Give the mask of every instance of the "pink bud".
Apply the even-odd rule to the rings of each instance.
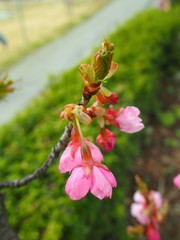
[[[107,129],[103,128],[103,130],[102,128],[99,135],[98,135],[96,140],[97,140],[98,145],[102,147],[103,150],[107,152],[111,151],[114,147],[116,135],[112,132]]]
[[[147,228],[146,232],[146,236],[148,240],[160,240],[160,236],[158,231],[156,229],[154,225],[149,225]]]
[[[60,115],[60,117],[63,121],[65,118],[65,112],[63,110]]]
[[[180,189],[180,174],[179,174],[173,179],[174,185],[175,185],[179,188],[177,189]]]

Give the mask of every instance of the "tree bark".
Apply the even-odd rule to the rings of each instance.
[[[8,217],[6,212],[5,203],[4,205],[5,194],[0,193],[0,239],[3,240],[19,240],[18,236],[16,234],[14,231],[11,227],[8,221]]]

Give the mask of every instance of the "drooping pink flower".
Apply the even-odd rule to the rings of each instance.
[[[81,151],[81,143],[79,139],[73,139],[68,145],[61,156],[60,160],[59,169],[61,173],[69,172],[74,168],[82,164]],[[92,157],[94,160],[95,161],[100,163],[103,159],[103,156],[101,152],[98,147],[91,142],[87,139],[85,139],[85,142],[90,149],[91,151]]]
[[[90,173],[88,177],[87,176],[85,171],[83,167],[81,166],[74,168],[66,184],[65,190],[72,200],[79,200],[86,196],[89,190],[90,190],[92,194],[101,200],[104,198],[111,198],[112,194],[112,188],[117,186],[116,180],[114,176],[108,169],[103,169],[105,168],[97,166],[93,165],[95,166],[91,166],[91,169],[89,169]]]
[[[114,147],[116,135],[112,132],[105,128],[103,128],[100,130],[100,134],[98,135],[96,141],[97,139],[97,144],[102,147],[103,150],[107,152],[111,151]]]
[[[135,217],[140,224],[144,225],[148,225],[152,220],[155,222],[157,221],[156,219],[156,215],[158,210],[162,205],[162,198],[160,193],[156,191],[149,191],[148,198],[148,203],[147,201],[143,195],[138,191],[136,191],[134,195],[134,200],[136,202],[131,205],[131,215]],[[152,218],[153,216],[153,219]]]
[[[178,188],[179,190],[180,188],[180,174],[178,174],[173,180],[174,186],[175,184]]]
[[[133,106],[129,106],[124,109],[118,109],[114,111],[113,112],[112,106],[110,106],[106,115],[106,119],[107,123],[110,123],[121,130],[121,131],[129,133],[134,133],[139,131],[143,129],[144,128],[144,124],[142,123],[142,119],[138,117],[140,113],[139,109]]]
[[[116,181],[114,176],[108,169],[105,165],[101,164],[102,159],[103,161],[103,156],[98,148],[92,143],[88,139],[84,139],[78,132],[74,127],[71,133],[72,137],[72,141],[70,142],[60,158],[60,162],[59,169],[61,173],[72,172],[66,184],[65,190],[72,200],[78,200],[84,197],[88,193],[89,189],[93,195],[100,199],[107,198],[107,197],[111,198],[112,194],[112,188],[117,186]]]
[[[146,232],[146,236],[148,240],[160,240],[160,235],[158,231],[156,230],[155,226],[151,224],[151,225],[148,226]]]

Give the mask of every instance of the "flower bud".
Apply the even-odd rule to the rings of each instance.
[[[112,61],[114,45],[106,40],[105,39],[105,43],[102,44],[102,48],[97,52],[95,56],[94,67],[95,72],[97,80],[98,79],[103,80],[107,75],[110,69],[111,65],[111,61]]]
[[[146,232],[146,236],[148,240],[160,240],[160,236],[158,231],[157,231],[155,226],[152,224],[153,225],[149,225],[147,228]]]
[[[103,128],[100,130],[100,134],[98,135],[96,140],[98,145],[102,147],[103,150],[107,152],[112,151],[112,150],[114,147],[116,136],[113,132],[112,132],[107,129]]]

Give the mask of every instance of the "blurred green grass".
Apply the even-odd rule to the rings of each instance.
[[[57,160],[41,178],[20,189],[6,190],[7,194],[6,203],[11,223],[15,230],[19,233],[20,239],[33,240],[41,239],[46,240],[66,239],[71,240],[77,239],[82,240],[86,239],[101,240],[99,239],[124,240],[129,239],[126,233],[127,214],[128,210],[125,203],[127,191],[130,183],[129,172],[132,168],[136,157],[141,151],[141,144],[148,140],[148,127],[143,132],[131,135],[121,133],[114,129],[117,135],[117,139],[114,151],[110,153],[104,153],[104,162],[113,172],[117,178],[118,186],[113,192],[112,200],[107,199],[100,201],[90,194],[85,198],[77,202],[71,201],[64,191],[65,185],[68,175],[60,175]],[[177,70],[177,62],[179,58],[177,46],[179,32],[180,8],[178,7],[168,12],[163,12],[156,10],[150,10],[135,17],[125,25],[108,37],[108,41],[114,42],[115,52],[113,60],[119,63],[119,70],[105,86],[119,94],[119,106],[136,105],[141,111],[145,127],[150,125],[152,120],[159,121],[159,113],[163,108],[163,104],[158,99],[158,91],[163,87],[160,80],[165,75],[173,75]],[[44,162],[52,147],[58,140],[68,122],[59,120],[59,114],[65,105],[69,103],[78,103],[83,86],[77,66],[60,76],[51,76],[46,91],[40,96],[24,111],[20,114],[10,123],[0,128],[0,158],[1,180],[20,178],[30,173]],[[89,127],[83,128],[83,134],[94,142],[98,132],[97,126],[95,122]],[[90,63],[90,58],[84,61]]]

